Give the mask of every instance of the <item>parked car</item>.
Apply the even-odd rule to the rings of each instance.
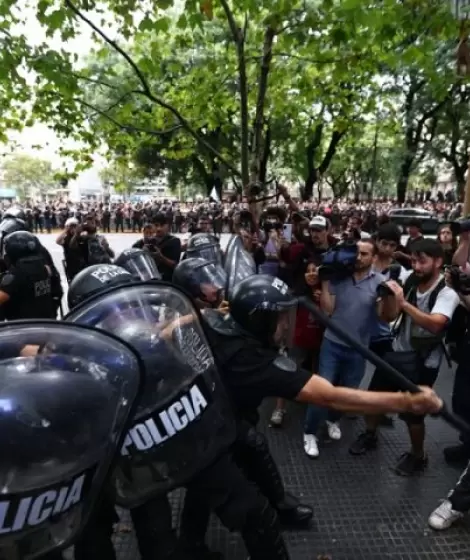
[[[406,233],[406,228],[409,224],[410,220],[419,220],[422,226],[423,234],[428,235],[437,234],[438,228],[441,223],[439,219],[433,216],[431,212],[420,208],[399,208],[395,209],[391,209],[388,214],[392,223],[399,225],[403,229],[403,233]]]

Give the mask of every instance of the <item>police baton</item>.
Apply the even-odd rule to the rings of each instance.
[[[357,340],[354,336],[350,334],[328,316],[316,305],[312,301],[305,297],[301,297],[298,302],[310,312],[318,322],[332,331],[335,335],[357,351],[361,355],[376,367],[381,374],[385,375],[396,385],[399,390],[415,393],[421,392],[419,387],[407,378],[395,368]],[[470,425],[464,420],[450,411],[443,402],[443,408],[434,416],[439,416],[456,429],[461,432],[470,435]]]

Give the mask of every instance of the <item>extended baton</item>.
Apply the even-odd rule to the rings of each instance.
[[[380,371],[387,375],[400,390],[412,393],[416,393],[420,392],[419,387],[407,378],[395,368],[376,354],[350,334],[334,321],[309,299],[301,297],[298,302],[310,311],[317,321],[330,330],[343,341],[352,347]],[[465,420],[451,412],[444,402],[441,410],[435,415],[439,416],[456,429],[469,435],[470,437],[470,426]]]

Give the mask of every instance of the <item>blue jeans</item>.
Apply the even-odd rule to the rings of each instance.
[[[360,384],[365,372],[365,359],[350,347],[342,345],[324,338],[321,346],[319,362],[319,375],[333,384],[337,386],[352,388],[357,388]],[[328,411],[327,409],[314,405],[309,405],[307,409],[304,433],[316,435],[320,425],[327,419],[333,422],[337,421],[341,417],[341,413],[336,411]]]

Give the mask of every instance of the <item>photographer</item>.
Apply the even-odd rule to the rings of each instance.
[[[164,281],[171,282],[174,269],[180,260],[181,254],[181,240],[177,237],[169,234],[169,225],[168,220],[163,213],[158,213],[153,220],[153,224],[148,224],[144,227],[142,239],[133,244],[133,247],[142,249],[144,248],[149,251],[155,261]]]
[[[333,320],[351,332],[356,333],[358,339],[363,345],[368,346],[378,318],[387,321],[391,320],[395,311],[393,297],[385,297],[382,301],[377,295],[377,289],[385,280],[384,276],[374,271],[372,267],[376,252],[376,245],[371,239],[357,242],[357,253],[354,268],[348,277],[337,280],[323,280],[321,284],[320,304],[322,309],[331,316]],[[365,371],[365,360],[355,349],[347,345],[327,328],[321,346],[319,364],[319,375],[335,385],[350,388],[357,388],[361,382]],[[306,417],[304,435],[304,451],[311,459],[319,456],[317,434],[318,430],[327,416],[325,410],[316,406],[308,406]],[[328,436],[333,440],[341,440],[341,432],[339,424],[340,414],[330,412],[327,422]]]
[[[470,364],[466,358],[470,349],[469,321],[470,315],[470,277],[460,271],[458,267],[446,270],[445,276],[446,284],[457,291],[461,302],[461,306],[456,313],[460,311],[464,319],[464,323],[460,325],[460,340],[459,355],[463,359],[459,359],[455,375],[452,399],[453,411],[464,418],[468,422],[470,418]],[[444,452],[445,457],[448,462],[456,463],[465,460],[469,463],[460,477],[456,485],[445,500],[432,512],[428,520],[429,525],[436,530],[444,530],[449,528],[466,513],[470,510],[470,461],[470,443],[463,435],[461,444],[457,446],[446,448]]]
[[[444,254],[441,245],[434,239],[421,239],[414,242],[412,246],[411,259],[412,272],[407,277],[403,287],[393,280],[387,282],[388,287],[394,292],[397,309],[397,315],[401,320],[396,331],[396,337],[393,353],[384,358],[412,381],[419,385],[432,387],[436,380],[445,351],[443,340],[446,330],[459,303],[459,298],[455,291],[445,285],[441,272]],[[408,415],[401,415],[407,425],[412,449],[402,455],[394,470],[399,475],[410,476],[424,470],[428,463],[428,459],[424,451],[425,428],[424,416]],[[375,376],[374,390],[389,390],[395,388],[381,374]],[[374,431],[370,436],[376,436]]]
[[[97,233],[97,228],[95,218],[90,215],[85,218],[85,222],[81,225],[77,226],[71,239],[69,247],[73,250],[79,250],[81,257],[81,269],[85,268],[91,265],[98,264],[110,264],[113,257],[114,259],[114,253],[105,237]]]
[[[56,242],[58,245],[62,247],[64,254],[64,268],[68,283],[70,283],[76,275],[86,266],[80,249],[77,244],[75,247],[71,247],[71,241],[75,235],[78,225],[78,220],[75,218],[68,218],[65,223],[65,230],[57,237]]]
[[[452,397],[452,407],[454,412],[470,423],[470,365],[467,358],[470,348],[469,323],[470,315],[470,276],[462,272],[458,266],[447,267],[445,273],[445,280],[447,285],[455,290],[460,298],[460,303],[455,312],[450,326],[446,334],[446,340],[450,347],[452,359],[458,363],[455,373]],[[461,443],[444,449],[444,456],[446,461],[451,464],[462,464],[470,459],[470,438],[462,433],[460,439]]]

